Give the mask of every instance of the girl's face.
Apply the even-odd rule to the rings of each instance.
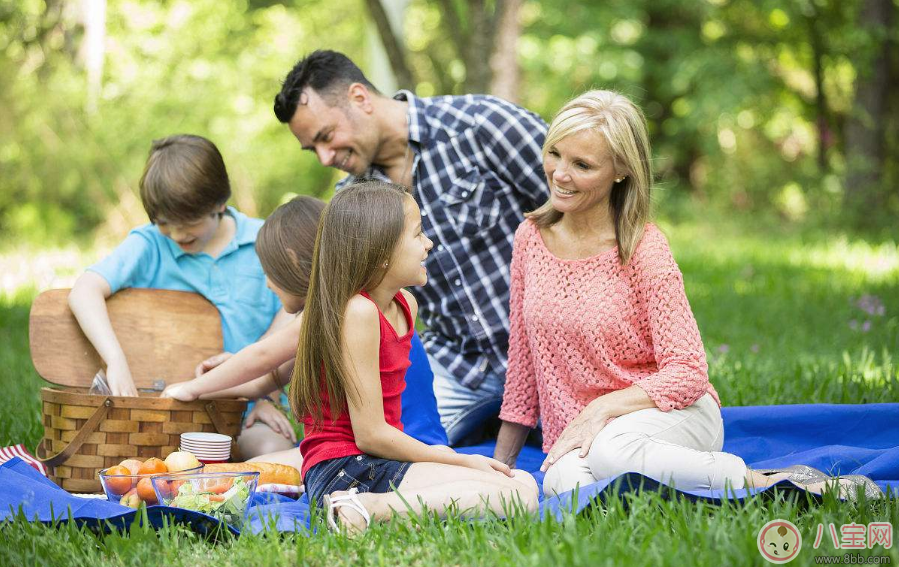
[[[544,160],[544,169],[550,188],[552,206],[558,211],[564,213],[578,213],[590,211],[598,206],[607,207],[614,179],[621,176],[615,171],[612,154],[604,136],[591,130],[585,130],[564,138],[549,148]]]
[[[287,313],[295,314],[303,310],[305,302],[305,298],[292,294],[283,290],[279,287],[266,276],[266,284],[268,288],[276,294],[281,302],[284,309]]]
[[[171,239],[186,253],[195,254],[203,252],[218,230],[221,223],[221,214],[226,209],[224,204],[220,208],[195,220],[186,222],[170,222],[162,217],[156,217],[155,224],[160,232],[165,236]]]
[[[424,265],[428,253],[433,246],[433,242],[423,234],[419,206],[411,196],[406,196],[404,204],[405,223],[402,236],[393,253],[389,262],[385,278],[397,283],[402,287],[411,286],[421,286],[427,283],[427,275]]]

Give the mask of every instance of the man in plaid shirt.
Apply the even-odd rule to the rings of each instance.
[[[358,178],[376,178],[408,186],[421,210],[423,230],[435,244],[426,262],[428,285],[412,290],[418,300],[422,322],[427,328],[422,337],[435,378],[434,387],[441,419],[451,444],[458,443],[489,417],[497,415],[502,399],[508,349],[510,265],[514,233],[525,213],[544,203],[549,195],[542,167],[542,146],[547,126],[539,116],[501,99],[484,95],[419,98],[405,90],[390,98],[379,93],[354,63],[341,53],[317,50],[299,62],[288,75],[275,101],[275,113],[280,121],[287,124],[305,150],[314,151],[322,164],[351,174],[337,188]]]

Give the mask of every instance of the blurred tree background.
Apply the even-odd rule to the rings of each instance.
[[[790,222],[856,227],[894,238],[899,198],[899,0],[613,0],[577,3],[551,0],[0,0],[0,236],[3,240],[47,244],[106,236],[121,237],[129,227],[147,221],[137,198],[137,184],[151,140],[181,131],[208,136],[222,149],[232,179],[235,205],[248,213],[264,217],[290,193],[327,196],[337,176],[305,154],[270,109],[283,77],[298,58],[319,47],[341,50],[357,61],[381,89],[410,88],[421,96],[492,91],[550,118],[567,99],[591,87],[614,88],[631,96],[645,109],[650,125],[662,200],[710,203],[721,210],[775,215]]]

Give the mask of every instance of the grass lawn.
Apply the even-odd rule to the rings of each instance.
[[[374,527],[362,540],[350,541],[325,533],[313,538],[276,534],[207,541],[178,526],[156,532],[136,527],[129,532],[101,536],[69,526],[53,528],[15,520],[0,528],[0,565],[293,565],[300,564],[601,565],[727,565],[764,564],[755,546],[759,527],[778,517],[797,524],[805,542],[793,565],[814,564],[814,556],[839,555],[826,534],[819,550],[811,549],[818,525],[889,521],[899,527],[899,501],[842,503],[827,499],[819,504],[785,493],[739,505],[716,506],[664,500],[655,494],[628,496],[562,522],[519,520],[470,524],[453,519],[445,523],[427,519]],[[736,225],[722,215],[692,215],[659,223],[671,241],[709,356],[711,378],[725,405],[899,402],[899,275],[899,251],[895,243],[876,245],[822,231],[810,232],[742,222]],[[3,370],[4,410],[0,416],[0,446],[21,441],[33,449],[41,435],[38,389],[41,384],[30,363],[27,340],[27,316],[34,289],[0,296],[0,366]],[[861,552],[899,564],[898,543],[890,551],[879,547]]]

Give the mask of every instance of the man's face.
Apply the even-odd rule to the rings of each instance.
[[[332,106],[312,89],[306,89],[301,95],[297,109],[289,123],[289,128],[305,150],[314,151],[322,165],[336,168],[354,175],[361,175],[369,168],[377,151],[377,135],[374,122],[366,110],[366,103],[348,96],[344,103]]]

